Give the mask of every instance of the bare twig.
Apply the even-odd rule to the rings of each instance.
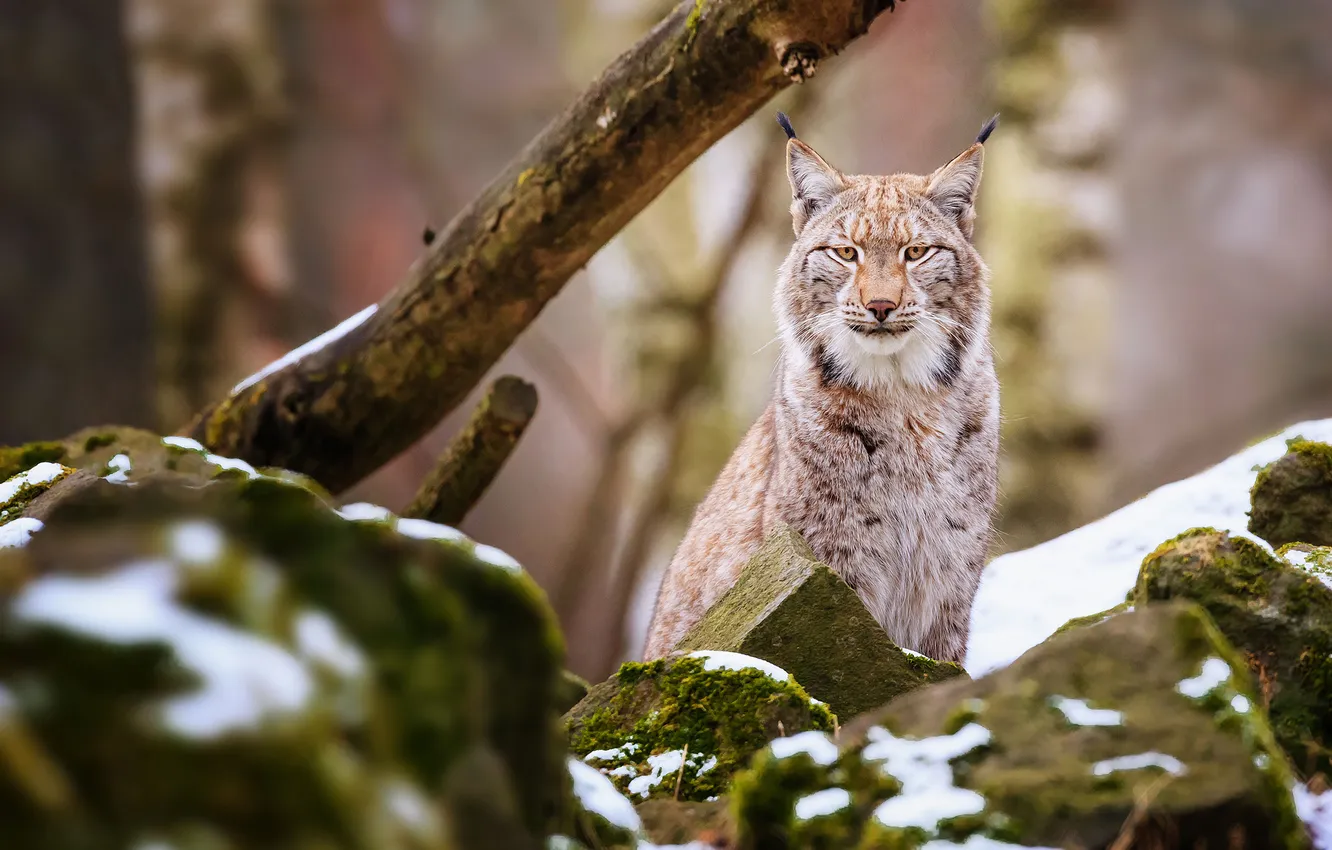
[[[465,427],[448,446],[435,467],[426,478],[404,515],[450,525],[459,524],[488,488],[515,447],[535,413],[537,406],[537,394],[534,385],[507,374],[495,381]]]
[[[674,792],[674,799],[678,801],[681,789],[684,770],[687,764],[689,748],[687,741],[683,748],[683,752],[681,765],[677,775]]]
[[[459,402],[580,267],[701,153],[784,87],[811,74],[817,61],[839,52],[895,0],[683,0],[646,37],[617,60],[433,240],[421,262],[363,323],[208,408],[183,430],[216,451],[264,466],[282,466],[310,475],[334,493],[346,489],[410,446]]]
[[[1138,829],[1150,812],[1150,807],[1159,793],[1175,777],[1168,773],[1164,773],[1141,793],[1136,796],[1134,806],[1113,843],[1108,850],[1127,850],[1135,846]]]

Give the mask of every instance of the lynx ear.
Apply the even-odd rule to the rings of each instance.
[[[808,145],[798,139],[787,117],[778,112],[778,121],[788,136],[787,151],[787,169],[793,195],[791,210],[794,232],[798,236],[808,220],[831,203],[832,199],[847,187],[843,176]]]
[[[926,195],[943,213],[954,221],[967,239],[971,239],[974,231],[975,204],[982,172],[983,158],[983,146],[997,125],[999,116],[995,114],[982,128],[974,144],[951,162],[938,170],[930,177]]]
[[[974,228],[975,204],[982,172],[983,156],[983,145],[975,143],[951,162],[938,170],[930,178],[926,195],[943,214],[954,221],[967,239],[972,238]]]

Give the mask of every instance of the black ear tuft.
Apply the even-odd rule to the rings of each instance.
[[[789,139],[796,139],[797,136],[788,117],[783,112],[777,112],[777,121],[786,134]]]
[[[976,139],[976,143],[983,144],[986,142],[997,126],[999,121],[1000,116],[997,112],[982,127]]]

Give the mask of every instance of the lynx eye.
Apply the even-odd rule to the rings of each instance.
[[[929,250],[929,246],[917,245],[905,247],[904,253],[905,259],[909,261],[913,261],[921,259]]]
[[[852,262],[856,261],[858,257],[858,253],[856,248],[849,246],[835,246],[828,248],[837,258],[845,262]]]

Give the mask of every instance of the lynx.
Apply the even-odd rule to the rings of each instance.
[[[794,243],[779,271],[774,303],[782,346],[772,400],[740,444],[701,505],[661,584],[644,654],[649,659],[664,656],[729,588],[776,522],[784,522],[802,533],[816,554],[848,583],[894,642],[938,660],[963,661],[972,602],[985,563],[997,490],[999,394],[989,337],[988,269],[972,243],[984,144],[999,118],[991,118],[968,149],[930,175],[843,175],[797,136],[784,115],[777,116],[786,135]]]

